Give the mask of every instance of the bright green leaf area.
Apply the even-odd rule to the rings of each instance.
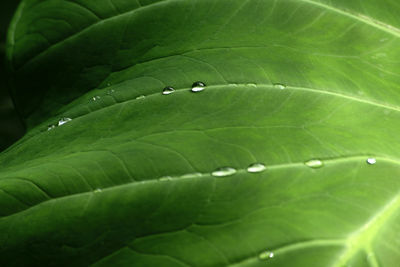
[[[400,3],[396,0],[139,0],[25,0],[19,7],[9,31],[7,52],[8,66],[12,70],[15,102],[29,129],[22,139],[0,155],[0,266],[237,266],[396,267],[400,261],[400,123]],[[222,167],[233,167],[237,172],[229,176],[216,177],[210,173]],[[266,170],[254,173],[248,172],[246,167],[255,163],[265,164]],[[191,84],[201,80],[207,85],[202,92],[191,92]],[[63,117],[73,119],[65,124],[48,129]],[[165,86],[174,86],[174,93],[163,95],[162,91]]]

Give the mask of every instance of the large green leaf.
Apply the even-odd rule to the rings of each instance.
[[[398,139],[400,112],[400,5],[396,0],[332,1],[290,0],[160,0],[156,1],[100,0],[24,0],[18,9],[9,32],[8,63],[14,75],[15,100],[30,129],[26,136],[0,156],[0,264],[7,266],[86,266],[225,266],[398,266],[400,241],[400,146]],[[222,167],[234,168],[237,172],[226,177],[212,173]],[[201,80],[207,85],[202,92],[191,92],[191,84]],[[64,117],[73,119],[61,126],[46,128]],[[172,94],[161,94],[166,85],[176,88]],[[264,164],[266,169],[258,168],[246,169],[254,163]]]

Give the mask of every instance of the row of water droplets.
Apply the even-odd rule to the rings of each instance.
[[[197,81],[192,84],[191,91],[195,93],[203,91],[206,87],[205,83],[201,81]],[[71,118],[61,118],[58,122],[57,124],[53,124],[48,126],[48,130],[51,130],[68,122],[72,120]],[[163,95],[167,95],[171,94],[175,92],[175,89],[171,86],[167,86],[163,89],[162,93]],[[279,89],[285,89],[286,85],[279,83],[275,83],[272,87]],[[96,95],[91,98],[91,101],[95,102],[100,100],[102,96]],[[111,95],[116,91],[112,89],[107,91],[106,95]],[[254,83],[249,83],[245,85],[251,87],[256,87],[258,86]],[[146,97],[143,95],[141,95],[135,98],[136,99],[143,99]],[[108,87],[112,84],[107,84]]]
[[[211,173],[213,176],[218,177],[229,176],[234,174],[238,171],[237,170],[231,167],[223,167],[217,169]],[[265,171],[267,169],[265,165],[261,163],[255,163],[246,168],[247,172],[252,173],[257,173]],[[318,159],[313,159],[305,162],[304,163],[307,167],[314,168],[314,169],[323,167],[324,165],[323,161]],[[366,158],[366,163],[370,165],[373,165],[377,162],[375,158]]]
[[[205,89],[206,85],[204,82],[199,81],[192,83],[191,92],[195,93],[203,91]],[[175,89],[174,88],[170,86],[167,86],[163,89],[162,94],[164,95],[168,95],[174,93]]]
[[[61,118],[56,124],[52,124],[48,126],[47,130],[49,131],[57,127],[67,123],[71,121],[72,121],[72,119],[67,117],[63,117],[65,118]],[[97,95],[92,97],[91,96],[91,101],[97,101],[101,100],[101,96]],[[106,96],[107,95],[111,96],[115,91],[116,90],[112,89],[106,92]],[[110,82],[109,84],[108,82],[107,86],[111,86]]]
[[[53,124],[49,125],[47,129],[48,131],[60,126],[65,124],[71,121],[73,119],[66,117],[62,118],[56,123],[58,124]]]
[[[95,96],[94,96],[90,99],[93,101],[97,101],[101,99],[101,96],[97,95]],[[113,89],[109,90],[105,93],[107,94],[105,95],[112,96],[112,94],[116,91]],[[107,86],[109,86],[112,84],[107,84]]]
[[[191,92],[195,93],[203,91],[205,89],[206,85],[204,82],[199,81],[192,83]],[[175,92],[175,89],[171,86],[167,86],[163,89],[162,93],[163,95],[167,95],[171,94]],[[285,85],[281,83],[274,83],[273,86],[274,88],[281,89],[281,90],[286,89],[286,85]],[[253,83],[248,83],[250,84],[246,84],[246,86],[251,87],[257,87],[257,84]],[[237,84],[233,84],[236,85],[237,87]]]

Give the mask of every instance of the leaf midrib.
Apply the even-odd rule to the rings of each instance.
[[[31,206],[26,209],[1,217],[0,216],[0,221],[8,217],[16,215],[19,213],[24,212],[48,202],[55,201],[62,199],[75,197],[80,195],[89,194],[93,194],[96,192],[90,191],[86,191],[84,192],[80,192],[58,197],[54,197],[50,199],[43,201]],[[197,179],[206,177],[210,177],[213,170],[210,170],[210,172],[199,172],[195,170],[194,171],[186,174],[182,174],[178,176],[170,176],[172,181],[185,181],[188,179]],[[351,161],[362,161],[366,159],[369,155],[352,155],[350,156],[345,156],[334,158],[323,159],[325,165]],[[101,188],[102,191],[106,191],[115,189],[131,185],[138,185],[159,182],[164,182],[159,180],[163,176],[152,179],[144,180],[137,180],[117,185]],[[304,162],[290,162],[288,163],[283,163],[271,165],[267,165],[267,170],[272,170],[288,168],[305,167]],[[398,165],[400,165],[400,160],[390,158],[382,156],[383,157],[376,157],[377,160],[381,162],[386,162]],[[247,169],[237,169],[236,174],[247,173]],[[13,177],[4,177],[0,179],[0,180],[7,179],[12,181]],[[25,181],[29,181],[35,184],[35,182],[25,178],[21,178]],[[42,191],[44,190],[40,186],[36,185],[36,187]],[[190,177],[188,174],[196,174]],[[50,195],[46,192],[41,192],[47,195]],[[222,177],[223,178],[228,178],[233,176]],[[19,177],[15,177],[15,179],[22,179]],[[219,177],[215,179],[222,179]],[[249,162],[250,164],[255,162]],[[182,176],[186,176],[183,179]],[[399,197],[400,199],[400,192]]]
[[[356,97],[354,95],[350,95],[342,94],[337,92],[326,90],[317,89],[308,87],[290,86],[286,86],[285,89],[280,89],[272,84],[268,84],[258,83],[254,85],[248,84],[233,83],[229,84],[219,84],[207,85],[206,90],[210,89],[223,88],[230,87],[231,89],[243,87],[246,87],[246,89],[255,89],[260,88],[271,89],[279,91],[286,90],[301,91],[314,93],[319,94],[323,94],[346,99],[352,101],[361,103],[399,112],[400,112],[400,107],[370,100]],[[106,106],[100,108],[82,115],[72,118],[75,119],[80,118],[99,111],[112,107],[116,105],[124,104],[135,101],[140,101],[135,98],[137,97],[118,102],[114,97],[114,100],[117,101],[113,104]],[[184,88],[176,88],[173,94],[188,91],[192,88],[186,87]],[[161,91],[150,94],[144,96],[147,97],[156,96],[160,96],[167,97],[163,95]]]

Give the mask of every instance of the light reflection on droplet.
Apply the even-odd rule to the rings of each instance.
[[[205,83],[201,82],[202,81],[198,81],[192,84],[192,86],[191,91],[194,92],[200,92],[204,90],[206,86]]]
[[[213,176],[220,177],[229,176],[235,174],[237,172],[236,169],[229,167],[222,167],[217,169],[211,173]]]
[[[172,180],[172,177],[170,176],[162,176],[164,177],[160,177],[159,180],[160,181],[168,181]]]
[[[319,168],[323,166],[323,162],[321,160],[317,159],[313,159],[308,161],[307,162],[306,160],[305,165],[311,168]]]
[[[370,165],[372,165],[376,164],[377,160],[374,158],[368,158],[366,162]]]
[[[163,95],[168,95],[174,92],[175,91],[173,87],[169,86],[168,86],[164,88],[162,92]]]
[[[281,89],[282,90],[286,88],[286,85],[279,83],[274,83],[273,86],[278,89]]]
[[[265,251],[259,254],[259,259],[262,260],[266,260],[270,259],[274,257],[274,253],[270,251]]]
[[[258,86],[254,83],[249,83],[247,84],[246,85],[246,86],[251,87],[256,87]]]
[[[61,118],[58,122],[58,126],[60,126],[69,122],[73,119],[70,118]]]
[[[197,173],[192,173],[186,174],[181,176],[181,178],[186,178],[201,177],[202,175],[202,173],[196,172]]]
[[[247,169],[248,172],[253,173],[257,173],[262,172],[266,170],[266,166],[264,164],[260,163],[253,163],[255,164],[251,164]]]

